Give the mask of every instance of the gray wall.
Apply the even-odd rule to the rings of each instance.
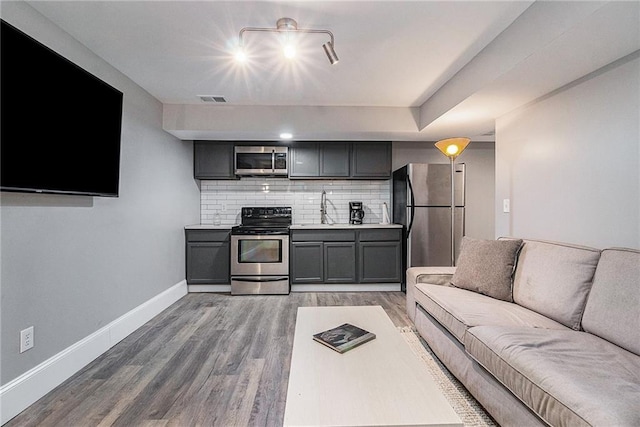
[[[496,121],[496,234],[570,242],[594,247],[621,246],[640,248],[640,61],[637,52],[581,79],[527,107],[511,113]],[[502,201],[505,197],[511,199],[511,214],[502,213]]]
[[[456,163],[465,163],[467,172],[466,177],[466,235],[472,237],[480,239],[494,239],[494,229],[495,147],[493,142],[472,142],[456,160]],[[433,142],[393,142],[393,166],[394,170],[408,163],[449,163],[448,159],[435,148]]]
[[[124,95],[121,164],[120,198],[110,198],[2,193],[1,224],[1,383],[4,384],[106,325],[132,309],[185,279],[183,226],[199,221],[199,191],[192,175],[192,145],[178,140],[161,130],[162,106],[158,101],[22,2],[2,2],[2,18],[39,40],[122,91]],[[19,355],[19,331],[29,326],[35,326],[35,348]],[[73,118],[69,119],[69,131],[73,132]],[[91,144],[91,135],[87,135],[87,144]],[[62,137],[51,143],[63,143]]]

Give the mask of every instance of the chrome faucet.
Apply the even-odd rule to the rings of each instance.
[[[321,204],[320,210],[321,216],[321,224],[326,224],[327,222],[327,217],[326,196],[326,192],[327,191],[323,190],[321,196],[321,200],[320,204]]]

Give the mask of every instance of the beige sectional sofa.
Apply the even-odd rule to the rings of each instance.
[[[465,238],[457,267],[414,267],[407,270],[407,311],[418,331],[438,357],[501,426],[553,425],[558,426],[640,426],[640,250],[613,248],[601,250],[560,243],[530,240],[518,241],[514,264],[508,265],[510,294],[502,294],[499,299],[482,293],[492,294],[493,290],[476,289],[467,282],[461,287],[452,285],[463,266],[461,261],[471,239]],[[486,260],[492,250],[480,247],[476,252],[476,268],[466,262],[463,268],[470,272],[494,271],[500,267]],[[500,245],[512,239],[500,239],[490,244]]]

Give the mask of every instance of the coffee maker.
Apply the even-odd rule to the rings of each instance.
[[[349,206],[350,212],[349,216],[350,220],[350,224],[359,225],[363,223],[363,219],[365,215],[362,202],[349,202]]]

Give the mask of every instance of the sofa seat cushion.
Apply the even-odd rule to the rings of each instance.
[[[460,342],[464,343],[466,330],[471,327],[482,325],[495,325],[524,326],[555,329],[567,329],[566,327],[533,311],[518,305],[459,288],[442,286],[422,283],[417,283],[414,292],[415,300],[433,317],[455,336]]]
[[[545,421],[553,426],[640,426],[640,412],[637,407],[640,400],[640,358],[632,353],[588,333],[568,330],[545,330],[533,328],[494,326],[478,326],[467,331],[465,346],[467,352]]]

